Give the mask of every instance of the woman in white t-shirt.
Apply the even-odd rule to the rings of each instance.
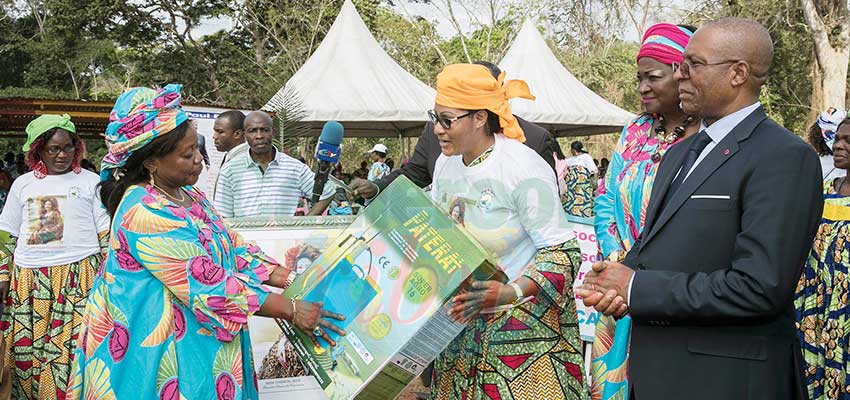
[[[5,365],[15,365],[12,392],[15,398],[55,398],[67,390],[71,359],[75,350],[87,296],[101,261],[109,226],[109,219],[96,194],[98,175],[80,168],[85,149],[83,142],[75,133],[75,127],[67,115],[43,115],[30,123],[26,129],[28,137],[23,147],[27,164],[32,170],[14,181],[0,217],[0,230],[7,232],[12,239],[5,247],[0,248],[0,295],[5,301],[5,309],[0,320],[7,351]]]
[[[565,179],[567,190],[562,199],[565,212],[570,216],[584,218],[591,218],[594,204],[594,193],[597,187],[597,183],[598,169],[595,161],[588,153],[580,141],[571,142],[570,151],[573,157],[567,159],[567,167],[565,175]]]
[[[590,154],[586,151],[582,142],[578,141],[573,141],[570,146],[570,152],[573,157],[567,159],[568,165],[572,165],[581,166],[587,169],[591,174],[596,175],[598,171],[596,163]]]
[[[429,112],[442,152],[436,163],[431,192],[432,198],[458,221],[494,256],[510,280],[507,284],[497,281],[474,281],[471,290],[454,298],[451,316],[468,326],[435,361],[430,399],[487,398],[498,393],[501,399],[583,399],[587,394],[583,382],[583,363],[572,284],[580,265],[580,249],[562,211],[555,177],[546,162],[524,144],[524,134],[511,113],[507,100],[513,97],[533,98],[524,82],[511,80],[503,87],[504,74],[494,73],[485,66],[473,64],[448,65],[437,77],[437,95],[435,109]]]

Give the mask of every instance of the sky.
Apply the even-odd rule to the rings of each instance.
[[[455,36],[456,32],[450,21],[444,7],[436,4],[444,4],[442,0],[433,0],[433,4],[426,4],[409,0],[395,0],[396,5],[393,9],[404,17],[421,16],[436,25],[437,31],[445,40]],[[482,20],[486,19],[486,10],[482,7],[468,6],[471,16],[464,7],[455,6],[454,11],[456,18],[464,33],[468,33],[475,28],[476,17]],[[659,16],[649,21],[650,24],[664,20],[675,20],[687,10],[693,7],[696,0],[670,0],[665,5]],[[200,27],[192,32],[198,37],[216,32],[223,29],[229,29],[235,24],[228,18],[216,18],[204,21]],[[624,40],[639,41],[638,33],[633,28],[624,30]],[[483,4],[482,0],[462,0],[469,4]],[[523,3],[523,0],[503,0],[506,2]]]

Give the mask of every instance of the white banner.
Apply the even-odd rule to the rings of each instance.
[[[199,188],[212,202],[212,195],[216,176],[218,175],[219,167],[223,159],[225,153],[216,150],[213,140],[213,128],[215,121],[219,114],[228,110],[221,108],[187,106],[183,106],[184,110],[195,125],[198,135],[204,136],[205,140],[205,147],[209,157],[210,165],[208,168],[205,166],[195,187]]]
[[[592,223],[590,219],[579,220],[575,218],[570,218],[570,222],[574,233],[579,243],[582,252],[581,257],[582,264],[574,283],[574,287],[578,287],[583,283],[586,273],[591,270],[592,264],[597,261],[598,253],[598,249],[595,232]],[[579,296],[575,296],[577,315],[579,324],[581,339],[592,343],[594,335],[596,322],[598,321],[599,313],[592,308],[584,306]]]

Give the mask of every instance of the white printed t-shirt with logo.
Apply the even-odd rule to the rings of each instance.
[[[533,261],[538,249],[558,245],[574,238],[561,205],[555,178],[550,166],[535,152],[520,142],[497,134],[495,144],[491,154],[482,162],[472,167],[465,166],[460,155],[448,157],[441,154],[436,162],[431,197],[451,216],[463,208],[463,214],[455,221],[461,223],[477,241],[495,257],[511,280],[518,278]],[[458,202],[464,203],[463,207],[456,206]]]
[[[20,268],[36,268],[63,265],[79,261],[100,251],[98,232],[109,230],[110,220],[100,200],[95,188],[99,181],[99,176],[85,169],[79,174],[72,172],[61,175],[49,175],[42,179],[36,179],[32,172],[23,175],[14,181],[0,217],[0,229],[18,238],[13,261]]]

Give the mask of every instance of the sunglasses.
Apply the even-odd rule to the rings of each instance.
[[[439,115],[433,110],[428,110],[429,121],[435,124],[439,123],[443,128],[447,130],[451,128],[452,123],[458,120],[468,116],[473,115],[476,111],[471,111],[465,114],[459,116],[451,117],[444,117]]]

